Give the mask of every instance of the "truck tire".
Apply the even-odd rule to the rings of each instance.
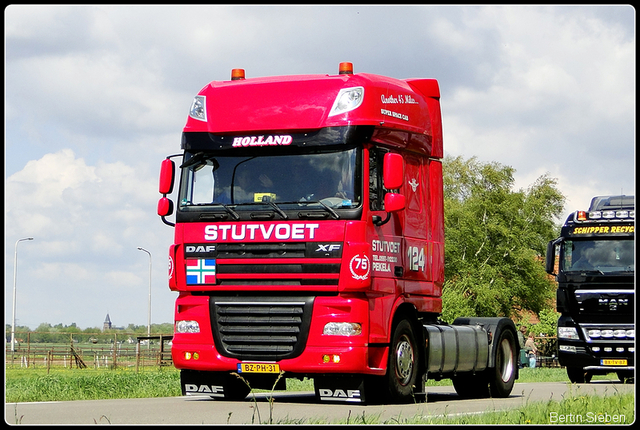
[[[514,333],[509,328],[501,331],[496,347],[495,368],[489,369],[490,375],[489,382],[490,392],[493,397],[503,398],[509,396],[513,388],[517,372],[517,367],[516,346]]]
[[[618,377],[621,383],[634,383],[634,372],[632,371],[618,371],[617,374]]]
[[[237,401],[245,399],[251,390],[250,386],[243,380],[239,378],[232,374],[227,374],[225,380],[224,386],[225,400]]]
[[[401,320],[395,327],[391,340],[387,373],[387,400],[393,403],[406,403],[414,400],[414,390],[418,375],[419,352],[417,346],[416,338],[411,323],[406,320]]]
[[[566,367],[567,375],[571,383],[585,383],[586,379],[586,373],[582,367],[574,367],[568,366]]]

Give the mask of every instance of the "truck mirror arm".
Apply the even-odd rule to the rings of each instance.
[[[167,221],[165,216],[161,216],[162,222],[171,227],[175,227],[175,223],[173,223],[169,221]]]
[[[387,212],[387,215],[385,219],[383,221],[381,216],[375,215],[372,218],[373,224],[377,226],[381,226],[385,224],[390,220],[391,216],[391,212]]]

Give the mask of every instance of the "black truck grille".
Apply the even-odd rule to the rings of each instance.
[[[311,317],[313,302],[313,297],[250,297],[214,297],[210,298],[211,316],[215,346],[221,354],[228,357],[253,360],[275,360],[294,357],[300,354],[306,343]]]
[[[338,285],[339,279],[342,244],[338,243],[324,244],[325,248],[332,244],[336,250],[328,252],[323,252],[320,244],[312,242],[308,243],[261,243],[217,244],[216,254],[217,264],[217,286],[256,285],[317,286]]]

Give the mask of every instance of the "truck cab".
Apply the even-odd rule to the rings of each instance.
[[[546,264],[547,272],[556,275],[558,283],[557,298],[557,309],[561,314],[558,323],[558,357],[561,365],[566,366],[569,379],[573,382],[588,382],[594,374],[617,373],[621,380],[632,378],[634,370],[635,338],[634,313],[635,309],[634,252],[634,231],[635,208],[633,196],[598,196],[593,198],[589,210],[575,212],[569,215],[561,230],[561,237],[549,243]]]
[[[168,158],[162,163],[158,212],[164,222],[175,227],[175,240],[169,251],[170,268],[169,287],[177,293],[172,354],[175,366],[180,369],[183,394],[204,394],[223,399],[243,398],[251,388],[280,388],[287,378],[313,377],[318,398],[325,401],[363,402],[379,396],[390,401],[411,401],[423,391],[424,378],[429,372],[438,377],[467,372],[480,374],[489,368],[497,374],[494,392],[507,396],[517,375],[515,329],[499,321],[475,321],[438,329],[444,273],[444,227],[442,177],[443,143],[438,81],[431,79],[396,79],[365,73],[354,74],[352,63],[341,63],[338,74],[246,78],[243,69],[234,69],[230,81],[212,81],[195,96],[182,136],[182,153]],[[170,200],[176,173],[174,157],[181,157],[177,203]],[[475,378],[488,388],[489,378]],[[175,223],[167,220],[175,208]]]

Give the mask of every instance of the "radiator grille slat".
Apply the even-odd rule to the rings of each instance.
[[[265,302],[236,298],[230,300],[211,298],[211,316],[216,346],[221,354],[226,356],[245,359],[268,360],[274,360],[293,357],[301,351],[306,341],[311,314],[312,304],[312,298],[306,298],[302,300],[279,300],[275,303],[274,298],[265,298]]]

